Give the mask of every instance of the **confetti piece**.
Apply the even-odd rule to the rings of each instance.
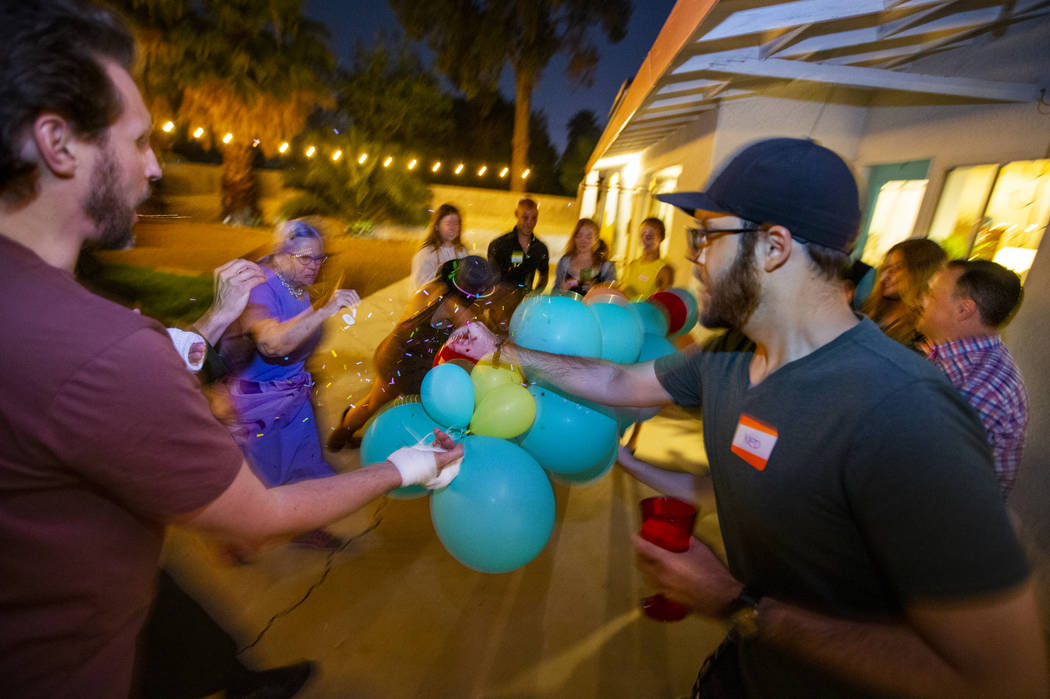
[[[332,350],[330,350],[333,357],[338,357],[338,355],[334,349]]]

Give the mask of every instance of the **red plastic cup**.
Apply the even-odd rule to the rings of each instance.
[[[672,497],[652,497],[641,500],[642,521],[641,538],[672,552],[685,552],[688,548],[698,510],[693,505]],[[661,594],[643,598],[642,605],[643,613],[650,618],[660,621],[678,621],[689,614],[689,608],[668,599]]]

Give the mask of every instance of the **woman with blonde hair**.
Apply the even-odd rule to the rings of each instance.
[[[462,218],[458,208],[449,203],[444,203],[435,212],[428,233],[419,251],[413,256],[411,264],[411,276],[414,288],[420,288],[437,277],[439,269],[445,262],[466,257],[468,252],[461,239],[462,225]]]
[[[917,324],[922,312],[922,301],[927,292],[931,278],[946,262],[947,256],[943,249],[935,242],[925,238],[915,238],[902,241],[891,247],[887,252],[870,295],[861,307],[861,311],[879,325],[886,335],[912,349],[918,351],[922,336],[917,329]]]
[[[608,259],[608,246],[599,236],[598,224],[590,218],[583,218],[577,222],[565,248],[563,255],[557,264],[554,283],[555,288],[584,295],[596,284],[616,282],[615,266]]]

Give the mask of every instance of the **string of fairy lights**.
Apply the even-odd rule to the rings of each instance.
[[[465,162],[457,162],[454,167],[439,160],[433,160],[429,166],[431,172],[437,174],[448,165],[455,176],[469,175],[472,171],[476,177],[481,178],[490,173],[501,179],[508,177],[511,168],[504,166],[497,170],[494,166],[491,170],[486,164],[481,164],[475,172],[471,166],[469,173]],[[427,166],[421,158],[409,156],[402,158],[405,169],[410,171]],[[303,157],[312,158],[322,155],[320,149],[314,145],[309,145],[303,149]],[[345,157],[343,150],[336,148],[326,155],[335,163]],[[382,161],[381,165],[385,168],[394,167],[397,163],[397,158],[388,154]],[[172,121],[168,121],[161,126],[161,130],[168,134],[173,133],[177,125]],[[188,134],[195,140],[202,138],[206,132],[203,127],[198,127]],[[278,154],[288,155],[292,145],[287,141],[278,146]],[[230,144],[236,138],[232,132],[226,132],[220,140],[224,144]],[[368,153],[362,152],[357,156],[357,162],[363,166],[372,156]],[[519,177],[526,179],[531,175],[531,169],[525,169]],[[253,146],[259,146],[259,139],[252,139]]]

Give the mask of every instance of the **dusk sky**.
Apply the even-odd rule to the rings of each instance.
[[[592,109],[602,126],[607,121],[608,111],[623,81],[634,76],[674,5],[674,0],[635,0],[627,35],[619,44],[610,44],[598,30],[593,33],[601,58],[592,88],[574,87],[565,76],[566,58],[561,55],[556,56],[547,66],[533,95],[533,109],[543,111],[547,116],[550,135],[559,153],[564,149],[566,138],[566,124],[573,114],[582,109]],[[372,42],[379,30],[402,33],[395,14],[384,0],[306,0],[306,14],[327,25],[332,38],[331,47],[338,60],[345,65],[349,65],[356,41]],[[501,78],[501,91],[511,101],[514,97],[513,75],[508,67]],[[419,44],[419,54],[427,64],[431,55],[424,45]]]

